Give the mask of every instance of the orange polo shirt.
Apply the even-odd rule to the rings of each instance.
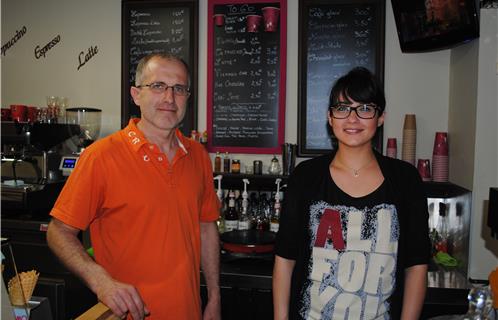
[[[216,221],[219,214],[219,202],[215,193],[210,159],[203,146],[183,136],[178,129],[176,133],[180,146],[171,163],[156,145],[149,143],[136,126],[137,119],[133,119],[126,128],[96,142],[83,152],[52,210],[51,215],[67,224],[82,230],[89,228],[96,261],[101,265],[118,281],[131,284],[137,288],[152,314],[146,319],[201,319],[200,295],[200,222]]]

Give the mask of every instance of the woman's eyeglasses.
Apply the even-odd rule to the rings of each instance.
[[[377,106],[373,104],[361,104],[356,107],[352,107],[351,105],[343,103],[338,103],[329,107],[329,111],[333,118],[339,119],[343,119],[348,118],[352,111],[355,111],[358,117],[362,119],[371,119],[375,117],[377,110],[379,110]]]

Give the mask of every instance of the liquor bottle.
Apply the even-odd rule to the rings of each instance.
[[[216,154],[214,161],[214,172],[218,173],[221,172],[221,156],[219,150]]]
[[[235,207],[235,194],[232,190],[229,193],[229,200],[228,207],[225,213],[225,231],[227,232],[235,230],[237,230],[238,226],[238,216],[237,211]]]
[[[437,226],[437,231],[440,237],[436,241],[435,248],[437,252],[441,252],[448,253],[448,224],[447,209],[447,205],[443,202],[439,202],[439,214]]]
[[[256,217],[256,229],[259,230],[264,231],[268,231],[269,229],[270,206],[269,201],[268,203],[266,193],[261,193],[259,198],[258,211]]]
[[[219,233],[223,233],[225,232],[224,207],[223,195],[223,191],[221,188],[221,183],[222,175],[218,175],[213,179],[218,181],[217,182],[217,192],[216,192],[218,199],[220,203],[220,214],[217,223]]]
[[[278,178],[275,183],[277,184],[277,190],[274,197],[275,201],[273,207],[273,209],[270,221],[270,231],[277,233],[279,229],[279,223],[281,207],[280,202],[280,184],[281,180],[282,179]]]
[[[231,162],[228,151],[227,153],[226,151],[224,156],[223,163],[223,172],[226,173],[230,173]]]
[[[251,227],[251,222],[249,217],[248,208],[249,203],[248,198],[247,188],[247,184],[249,184],[249,180],[247,179],[243,179],[244,185],[244,190],[242,194],[242,201],[241,205],[240,212],[238,227],[239,230],[249,230]]]

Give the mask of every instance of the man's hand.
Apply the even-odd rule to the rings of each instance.
[[[221,308],[220,297],[219,295],[208,299],[208,302],[205,308],[203,316],[203,320],[220,320],[221,318]]]
[[[102,281],[96,289],[98,300],[102,302],[110,308],[115,315],[123,319],[124,319],[129,312],[134,320],[141,320],[148,316],[150,312],[144,304],[140,295],[137,289],[131,285],[123,283],[110,279]]]

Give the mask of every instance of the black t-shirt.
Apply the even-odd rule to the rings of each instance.
[[[384,159],[381,155],[375,154],[385,179],[381,186],[365,197],[353,198],[337,187],[330,175],[328,165],[334,156],[324,156],[307,161],[299,166],[290,179],[283,207],[276,247],[276,254],[285,258],[297,260],[292,277],[290,308],[289,313],[291,319],[322,319],[351,318],[366,319],[398,317],[401,303],[402,275],[405,268],[411,265],[427,263],[430,250],[427,228],[427,201],[421,189],[422,184],[410,168],[404,164]],[[421,232],[418,245],[407,247],[404,237],[400,237],[401,229],[409,238]],[[410,191],[410,201],[406,201],[404,195],[406,187],[398,187],[402,178],[404,186],[409,181],[419,191]],[[409,260],[404,259],[400,250],[411,250]],[[407,210],[410,206],[414,208],[417,216]],[[409,219],[404,216],[411,215]]]

